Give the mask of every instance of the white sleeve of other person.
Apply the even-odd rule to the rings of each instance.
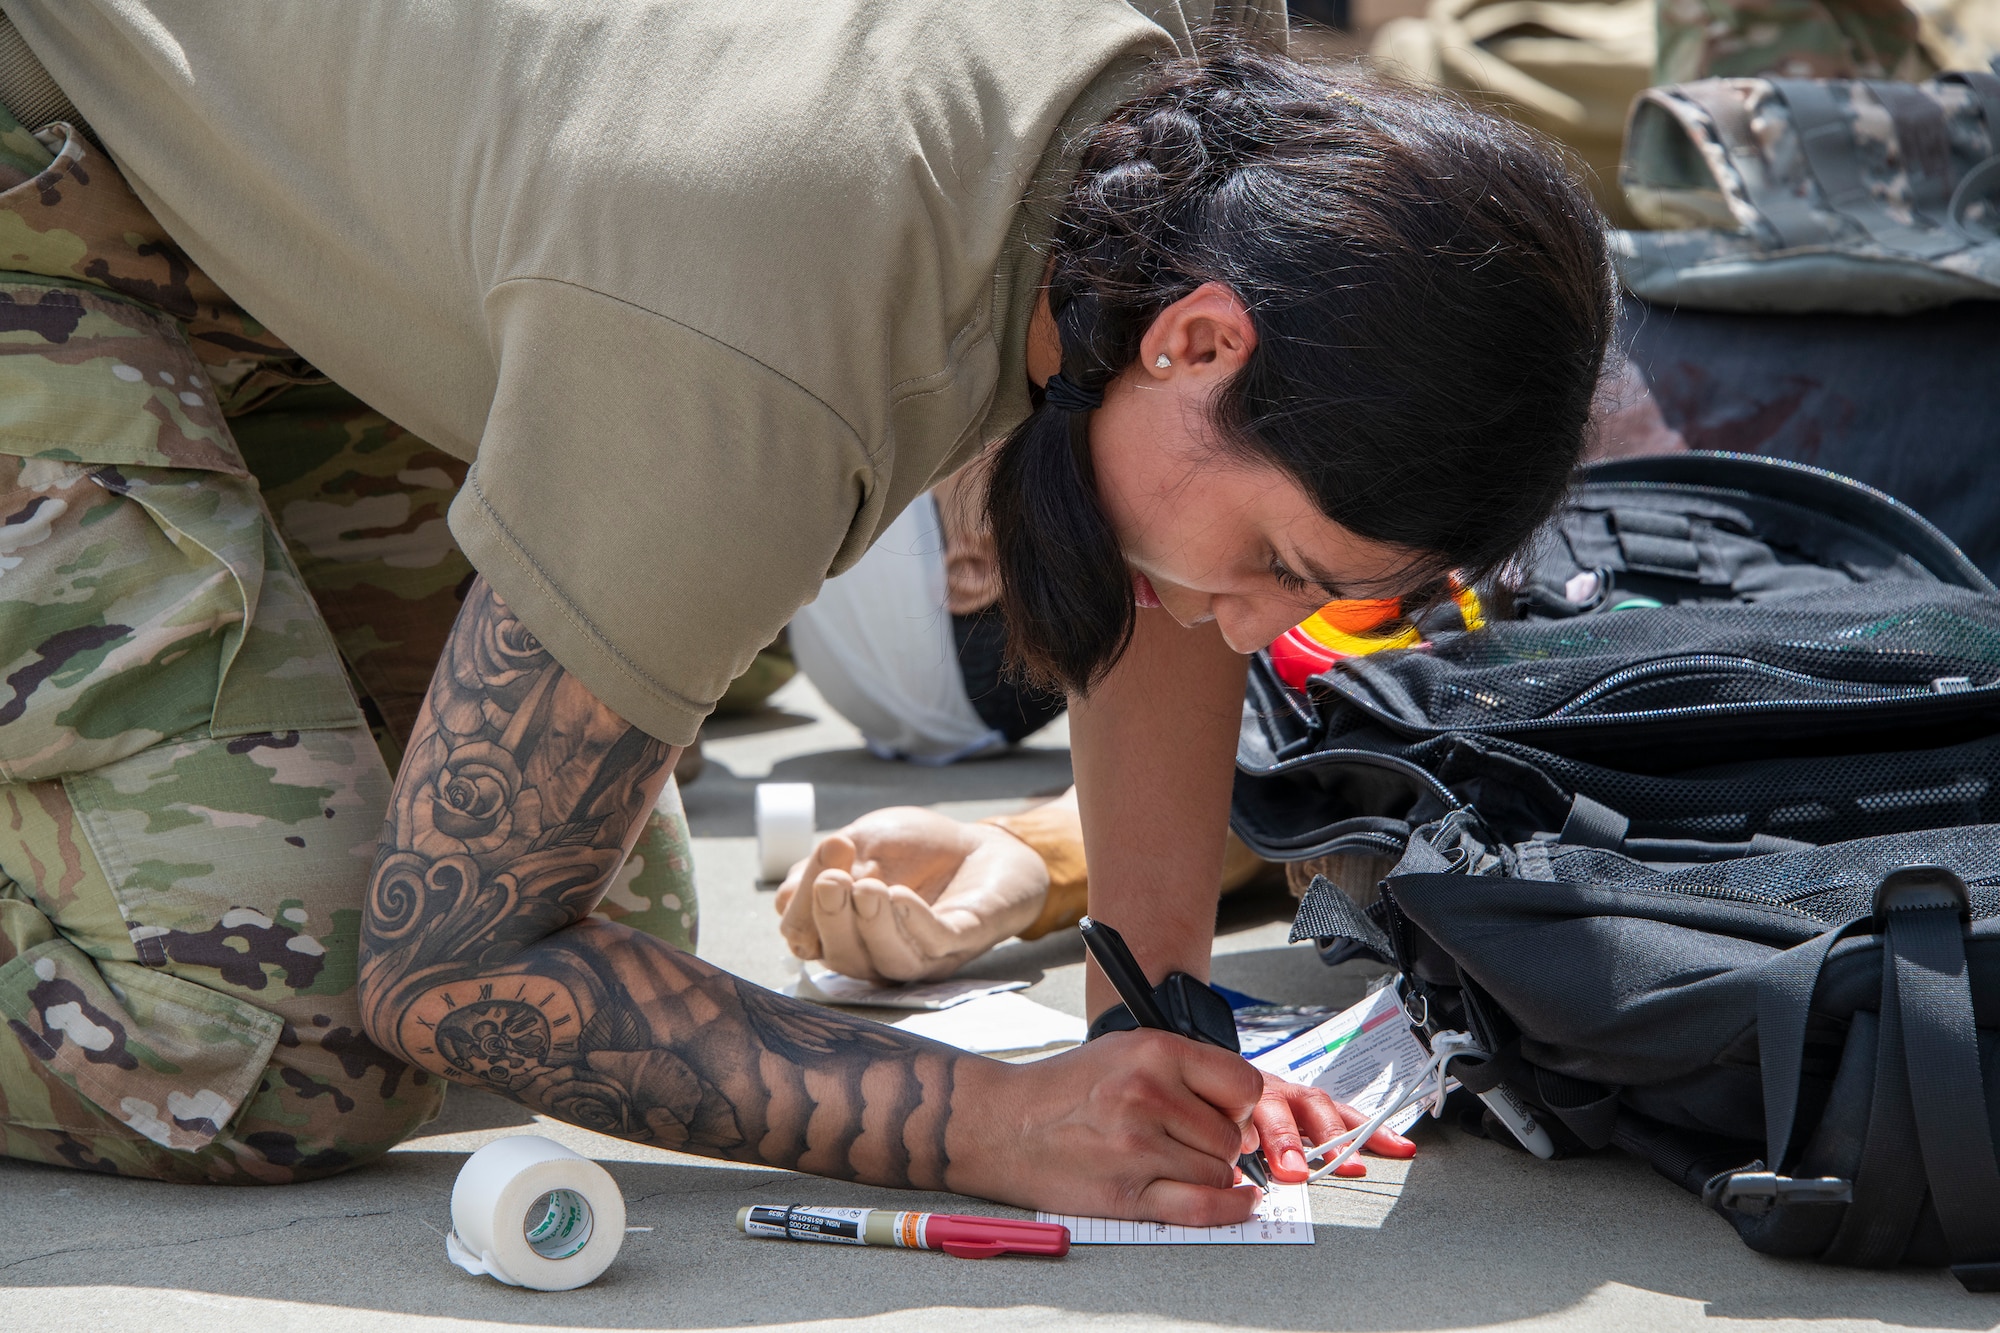
[[[815,600],[799,610],[791,623],[790,638],[797,663],[828,703],[862,731],[872,753],[929,764],[944,764],[1006,746],[1005,738],[979,718],[967,695],[946,600],[943,533],[934,499],[927,492],[900,514],[852,569],[823,583]]]

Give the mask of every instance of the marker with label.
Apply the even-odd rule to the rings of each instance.
[[[1057,1224],[993,1217],[842,1207],[757,1205],[738,1210],[737,1227],[751,1236],[941,1251],[956,1257],[980,1259],[1010,1253],[1062,1258],[1070,1247],[1069,1229]]]

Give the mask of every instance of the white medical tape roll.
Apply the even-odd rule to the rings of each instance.
[[[767,882],[781,881],[792,865],[807,856],[812,848],[816,825],[814,787],[809,783],[760,783],[755,787],[754,806],[761,878]]]
[[[450,1261],[474,1275],[489,1275],[506,1284],[548,1291],[572,1290],[597,1279],[615,1259],[625,1235],[625,1205],[619,1188],[604,1167],[544,1137],[521,1135],[496,1140],[475,1151],[460,1170],[452,1194],[453,1233],[446,1238]]]

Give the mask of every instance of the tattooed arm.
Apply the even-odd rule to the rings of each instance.
[[[567,1122],[659,1146],[895,1186],[949,1188],[1014,1201],[1191,1221],[1240,1219],[1255,1201],[1227,1187],[1260,1082],[1240,1059],[1159,1034],[1126,1034],[1030,1067],[1004,1065],[771,993],[641,933],[588,916],[612,880],[670,774],[675,751],[624,722],[548,654],[482,579],[475,582],[441,660],[399,773],[373,873],[362,935],[360,989],[368,1031],[384,1048],[452,1080],[498,1092]]]

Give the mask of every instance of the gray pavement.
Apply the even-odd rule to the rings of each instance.
[[[1642,1165],[1614,1153],[1551,1164],[1427,1125],[1413,1163],[1372,1162],[1370,1179],[1314,1188],[1315,1246],[1270,1248],[1076,1249],[1065,1261],[960,1261],[941,1255],[748,1241],[730,1223],[742,1203],[777,1200],[1004,1212],[954,1196],[899,1193],[733,1166],[636,1146],[547,1122],[492,1096],[454,1091],[442,1117],[377,1165],[317,1184],[273,1189],[177,1188],[0,1161],[0,1329],[471,1333],[491,1329],[1046,1329],[1708,1329],[2000,1329],[2000,1297],[1969,1297],[1943,1272],[1868,1273],[1770,1261],[1745,1250],[1724,1223]],[[765,984],[782,984],[793,968],[776,932],[769,890],[755,886],[748,793],[760,778],[815,781],[825,826],[882,803],[924,803],[971,815],[1008,809],[1066,786],[1069,766],[1059,725],[1017,756],[939,771],[876,762],[800,681],[781,694],[779,713],[715,727],[708,771],[687,792],[702,900],[702,955]],[[530,1127],[603,1161],[626,1194],[633,1232],[613,1268],[592,1287],[560,1295],[520,1291],[460,1273],[443,1256],[452,1181],[466,1154],[487,1140]],[[1308,949],[1285,946],[1288,902],[1279,894],[1227,904],[1218,937],[1217,980],[1275,1002],[1346,1003],[1363,993],[1367,969],[1323,969]],[[1030,980],[1034,999],[1080,1013],[1082,950],[1068,937],[1002,946],[978,970]]]

